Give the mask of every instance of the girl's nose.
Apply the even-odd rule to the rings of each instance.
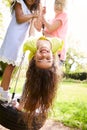
[[[44,59],[47,55],[47,53],[45,52],[44,53],[43,51],[42,56]]]

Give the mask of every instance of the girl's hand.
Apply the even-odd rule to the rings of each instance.
[[[46,7],[43,7],[42,11],[42,15],[45,15],[46,13]]]
[[[22,111],[23,107],[15,100],[12,101],[12,106],[16,108],[17,110]]]
[[[32,18],[38,18],[38,14],[34,13],[32,13]]]

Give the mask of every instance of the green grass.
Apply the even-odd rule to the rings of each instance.
[[[85,82],[73,82],[65,81],[67,82],[62,82],[59,88],[57,93],[57,97],[55,99],[53,107],[53,113],[51,110],[50,117],[53,118],[55,120],[59,121],[63,123],[65,123],[63,124],[72,128],[78,128],[82,130],[87,130],[87,83]]]
[[[71,130],[75,130],[75,128],[77,128],[81,130],[87,130],[87,83],[86,83],[87,81],[84,82],[72,80],[68,79],[69,80],[63,80],[65,81],[61,82],[59,89],[58,87],[57,95],[54,101],[53,108],[49,114],[49,117],[57,121],[61,122],[65,125],[71,127]],[[21,94],[25,80],[24,75],[19,78],[16,90],[16,93],[20,93]],[[16,80],[15,79],[11,85],[11,88],[13,89],[10,90],[12,94],[15,84]]]

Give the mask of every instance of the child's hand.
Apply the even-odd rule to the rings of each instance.
[[[32,18],[38,18],[38,14],[37,13],[33,13],[32,16]]]
[[[42,11],[42,15],[45,15],[46,13],[46,7],[43,7]]]
[[[12,101],[12,106],[16,108],[17,110],[22,111],[22,106],[19,104],[20,103],[15,100]]]

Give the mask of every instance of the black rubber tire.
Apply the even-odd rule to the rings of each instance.
[[[6,128],[10,129],[11,130],[30,130],[27,126],[23,120],[22,116],[23,112],[19,111],[15,108],[11,106],[7,105],[5,104],[7,103],[2,103],[0,100],[0,124]],[[35,116],[35,118],[33,120],[32,126],[32,130],[39,130],[43,125],[46,119],[46,118],[47,117],[43,116],[41,121],[39,123],[37,120],[37,116]]]
[[[27,126],[24,122],[21,117],[22,113],[23,112],[18,111],[16,108],[4,105],[6,104],[4,103],[0,103],[0,124],[5,127],[11,130],[29,130],[27,127]]]

